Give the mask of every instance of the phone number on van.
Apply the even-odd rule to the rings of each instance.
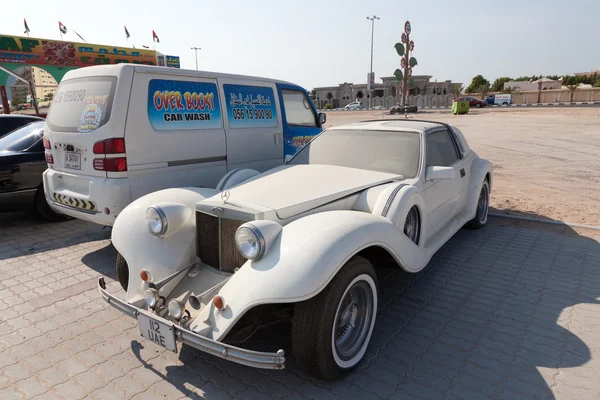
[[[255,110],[247,109],[242,109],[236,108],[232,110],[234,119],[238,120],[249,119],[273,119],[272,110],[268,109],[267,110],[261,109],[253,109]]]

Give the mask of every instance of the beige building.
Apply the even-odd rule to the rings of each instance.
[[[53,96],[55,94],[58,83],[47,71],[37,67],[32,67],[33,81],[36,93],[36,97],[38,101],[43,100],[50,92]]]
[[[534,81],[509,81],[504,83],[504,89],[510,87],[514,90],[525,91],[534,90],[538,90],[541,83],[541,90],[548,90],[561,89],[562,85],[562,78],[558,80],[553,80],[545,77]]]
[[[461,85],[461,83],[455,82],[448,80],[440,82],[437,81],[431,82],[432,76],[426,75],[415,75],[411,77],[414,81],[414,85],[409,91],[408,104],[413,105],[413,103],[421,107],[435,103],[440,105],[448,103],[448,96],[451,100],[452,87]],[[325,104],[330,104],[332,108],[341,108],[354,101],[360,101],[365,107],[368,106],[368,101],[369,95],[366,84],[355,84],[346,82],[337,86],[323,87],[318,87],[314,89],[313,101],[318,108],[324,108]],[[372,95],[372,106],[377,107],[390,107],[399,103],[401,87],[394,76],[380,78],[383,82],[374,84]]]

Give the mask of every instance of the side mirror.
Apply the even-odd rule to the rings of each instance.
[[[326,121],[326,114],[324,113],[320,113],[318,114],[318,118],[319,126],[320,126],[324,125]]]
[[[427,168],[426,177],[427,181],[431,180],[448,179],[454,179],[455,173],[454,169],[451,167],[432,166]]]

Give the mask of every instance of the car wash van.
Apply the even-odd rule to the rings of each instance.
[[[189,186],[215,187],[226,172],[240,168],[251,168],[261,172],[284,163],[310,139],[322,131],[325,115],[318,114],[306,91],[297,85],[270,79],[130,64],[94,66],[69,71],[59,85],[46,119],[44,143],[48,168],[44,174],[44,187],[47,199],[52,208],[67,215],[111,227],[118,214],[130,203],[145,194],[165,188]]]

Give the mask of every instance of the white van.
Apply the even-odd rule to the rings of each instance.
[[[110,227],[120,212],[132,201],[148,193],[166,188],[192,186],[216,187],[220,179],[229,171],[240,168],[250,168],[261,172],[283,163],[310,139],[322,131],[325,115],[318,114],[305,89],[290,83],[261,78],[131,64],[86,67],[68,72],[58,87],[46,120],[44,138],[48,168],[44,174],[44,191],[51,207],[64,214]]]
[[[510,105],[512,102],[512,95],[510,94],[496,94],[494,97],[494,104],[499,105]]]

